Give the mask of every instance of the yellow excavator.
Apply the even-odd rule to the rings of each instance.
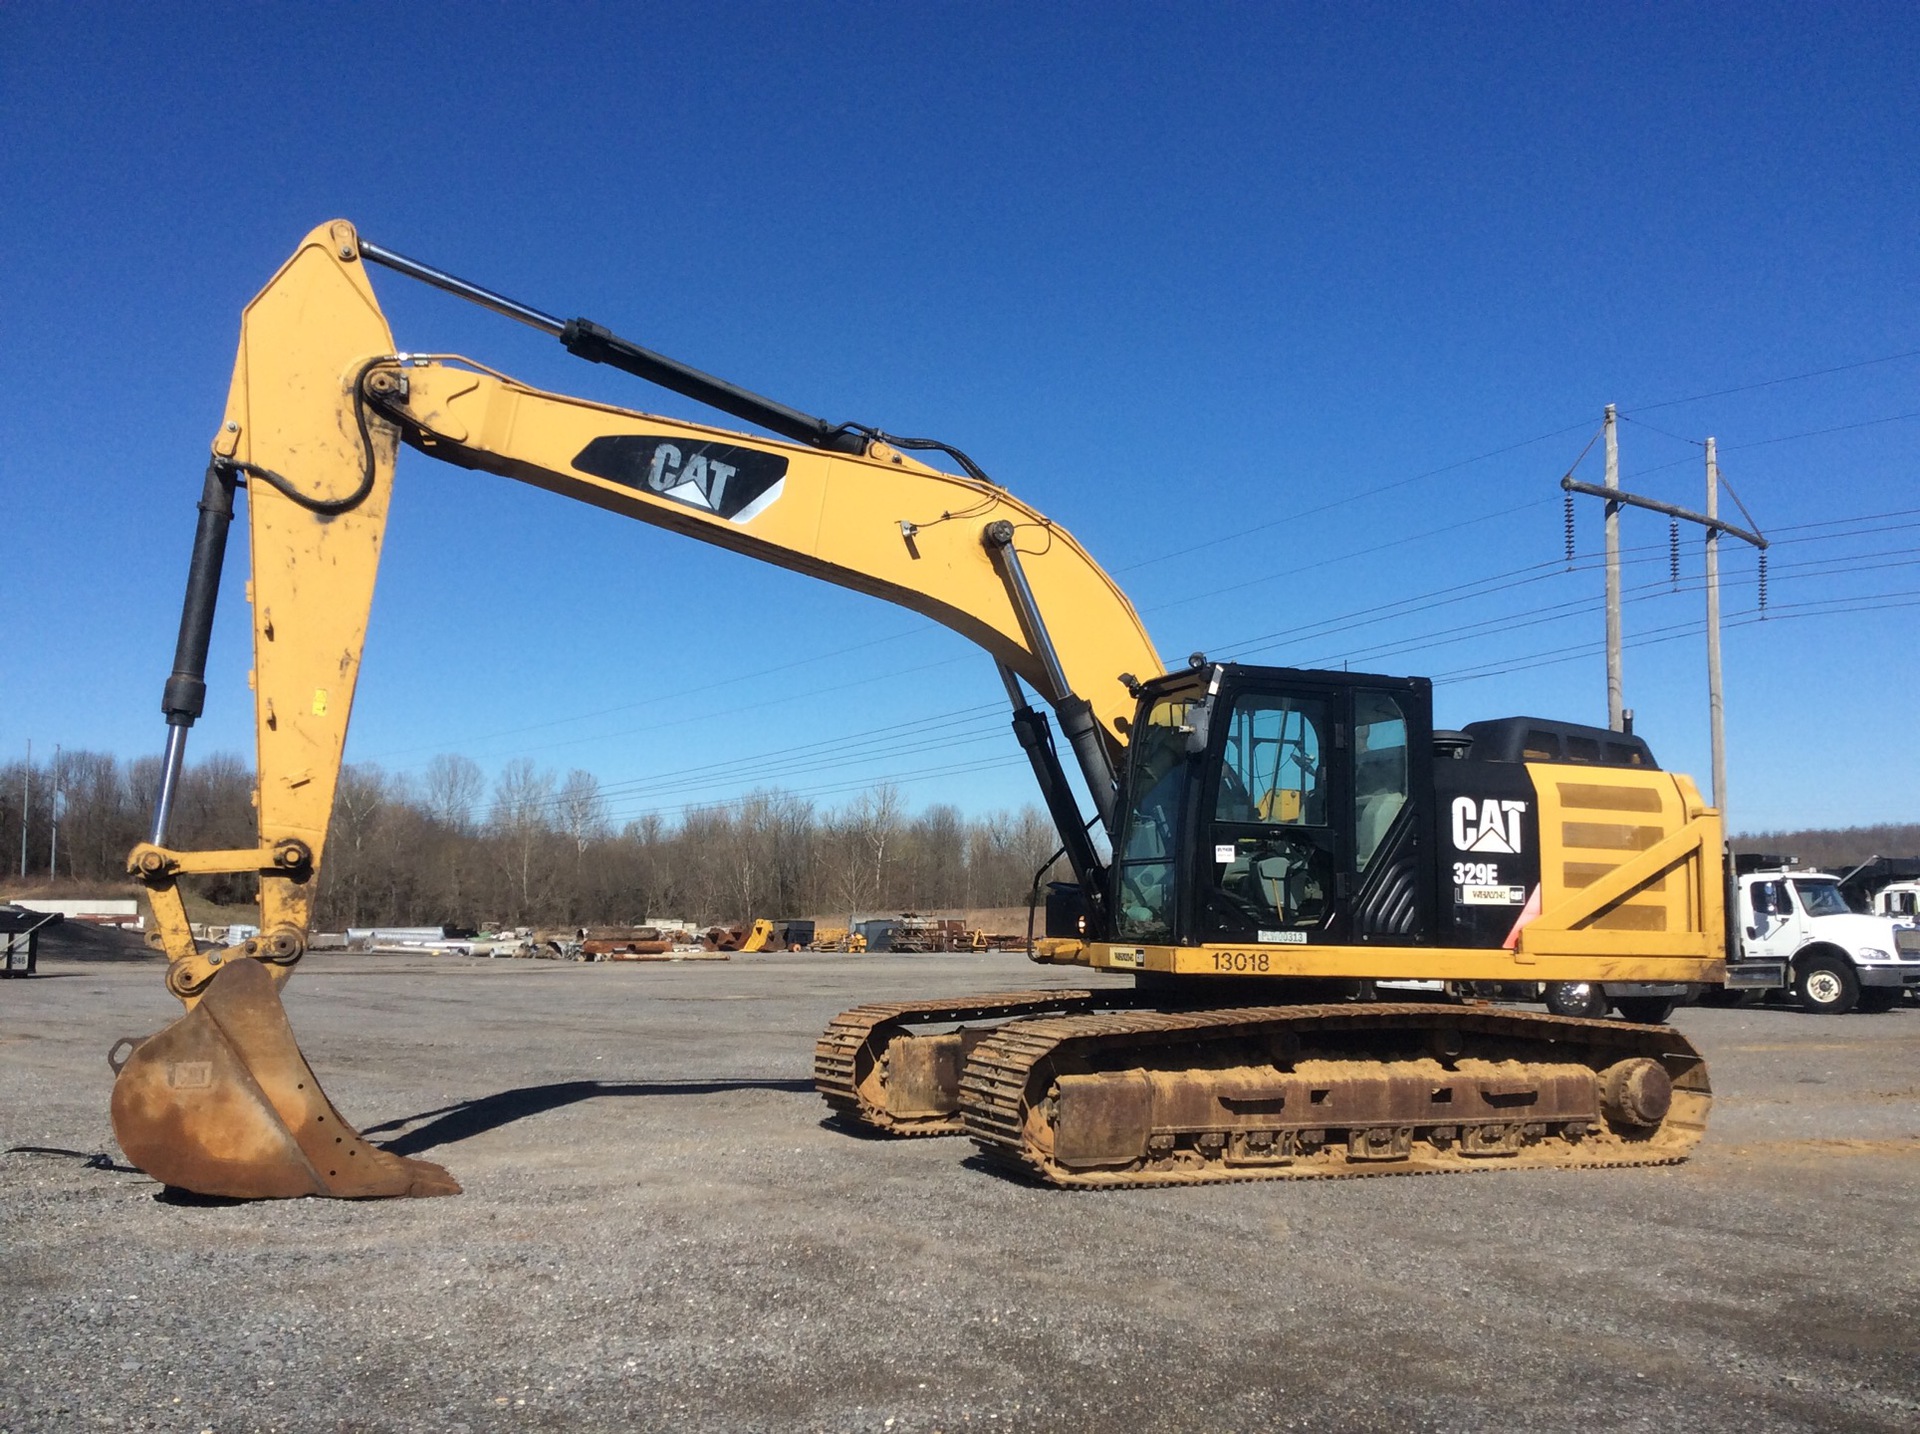
[[[462,467],[485,470],[897,603],[961,632],[992,656],[1073,880],[1052,884],[1034,959],[1133,977],[1098,989],[1020,991],[857,1007],[832,1022],[814,1051],[817,1087],[846,1120],[900,1135],[966,1133],[993,1161],[1057,1186],[1114,1186],[1477,1169],[1641,1165],[1681,1160],[1701,1135],[1711,1097],[1703,1060],[1655,1009],[1633,1021],[1577,1020],[1428,995],[1392,1000],[1393,983],[1720,982],[1725,944],[1721,822],[1687,777],[1661,770],[1638,736],[1520,716],[1436,732],[1425,679],[1249,666],[1194,657],[1168,671],[1125,595],[1066,531],[1010,494],[955,447],[812,417],[652,352],[584,319],[563,320],[378,246],[341,220],[315,228],[245,311],[232,386],[206,474],[174,668],[163,698],[169,733],[151,837],[131,853],[184,1016],[151,1038],[114,1048],[113,1128],[131,1161],[169,1186],[230,1197],[435,1195],[459,1190],[445,1169],[372,1146],[331,1106],[297,1046],[277,994],[305,953],[400,445]],[[246,489],[258,752],[258,844],[237,850],[178,850],[166,840],[188,730],[205,705],[204,662],[236,492]],[[571,353],[663,386],[776,436],[743,433],[536,390],[466,358],[398,351],[369,281],[369,264],[386,267],[556,336]],[[259,935],[223,950],[197,949],[178,882],[219,872],[258,875]],[[940,452],[957,473],[914,457]]]

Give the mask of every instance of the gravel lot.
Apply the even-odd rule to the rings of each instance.
[[[1707,1053],[1717,1091],[1713,1128],[1690,1164],[1667,1170],[1393,1179],[1074,1194],[1031,1188],[975,1166],[962,1140],[862,1140],[827,1126],[808,1081],[812,1039],[834,1012],[860,1001],[1071,981],[1017,957],[773,956],[638,967],[315,954],[288,990],[292,1021],[337,1106],[377,1137],[449,1165],[467,1189],[455,1200],[177,1205],[121,1162],[107,1122],[109,1044],[172,1019],[157,961],[107,961],[96,952],[44,957],[40,979],[0,982],[0,1145],[69,1152],[0,1154],[0,1430],[1006,1429],[1886,1429],[1920,1428],[1920,1009],[1834,1019],[1781,1010],[1682,1011],[1677,1021]]]

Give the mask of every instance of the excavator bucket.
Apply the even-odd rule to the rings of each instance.
[[[458,1194],[460,1185],[440,1165],[393,1155],[366,1142],[333,1108],[299,1049],[270,975],[258,962],[238,958],[214,976],[197,1006],[165,1029],[138,1044],[119,1069],[111,1104],[113,1130],[124,1152],[137,1167],[165,1184],[203,1195],[249,1199],[298,1197],[369,1198]]]

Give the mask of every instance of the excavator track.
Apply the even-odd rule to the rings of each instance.
[[[1670,1028],[1441,1004],[1344,1004],[1186,1011],[1126,1010],[1020,1020],[992,1030],[967,1056],[960,1084],[961,1123],[989,1160],[1051,1185],[1097,1188],[1542,1168],[1600,1168],[1678,1163],[1703,1134],[1711,1096],[1704,1060],[1686,1039]]]
[[[910,1027],[1085,1012],[1100,1001],[1091,989],[995,992],[943,1002],[885,1002],[859,1006],[836,1016],[816,1043],[814,1062],[815,1087],[840,1116],[870,1130],[894,1136],[932,1136],[964,1133],[957,1106],[960,1070],[966,1056],[993,1028],[961,1029],[934,1035],[916,1035]],[[1129,991],[1103,993],[1124,999]]]

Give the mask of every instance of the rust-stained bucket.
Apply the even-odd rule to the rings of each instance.
[[[299,1049],[271,977],[258,962],[239,958],[215,975],[195,1009],[138,1045],[119,1069],[110,1107],[115,1135],[131,1163],[164,1184],[204,1195],[253,1199],[310,1196],[369,1198],[458,1194],[461,1187],[440,1165],[390,1154],[366,1142],[332,1107]]]

